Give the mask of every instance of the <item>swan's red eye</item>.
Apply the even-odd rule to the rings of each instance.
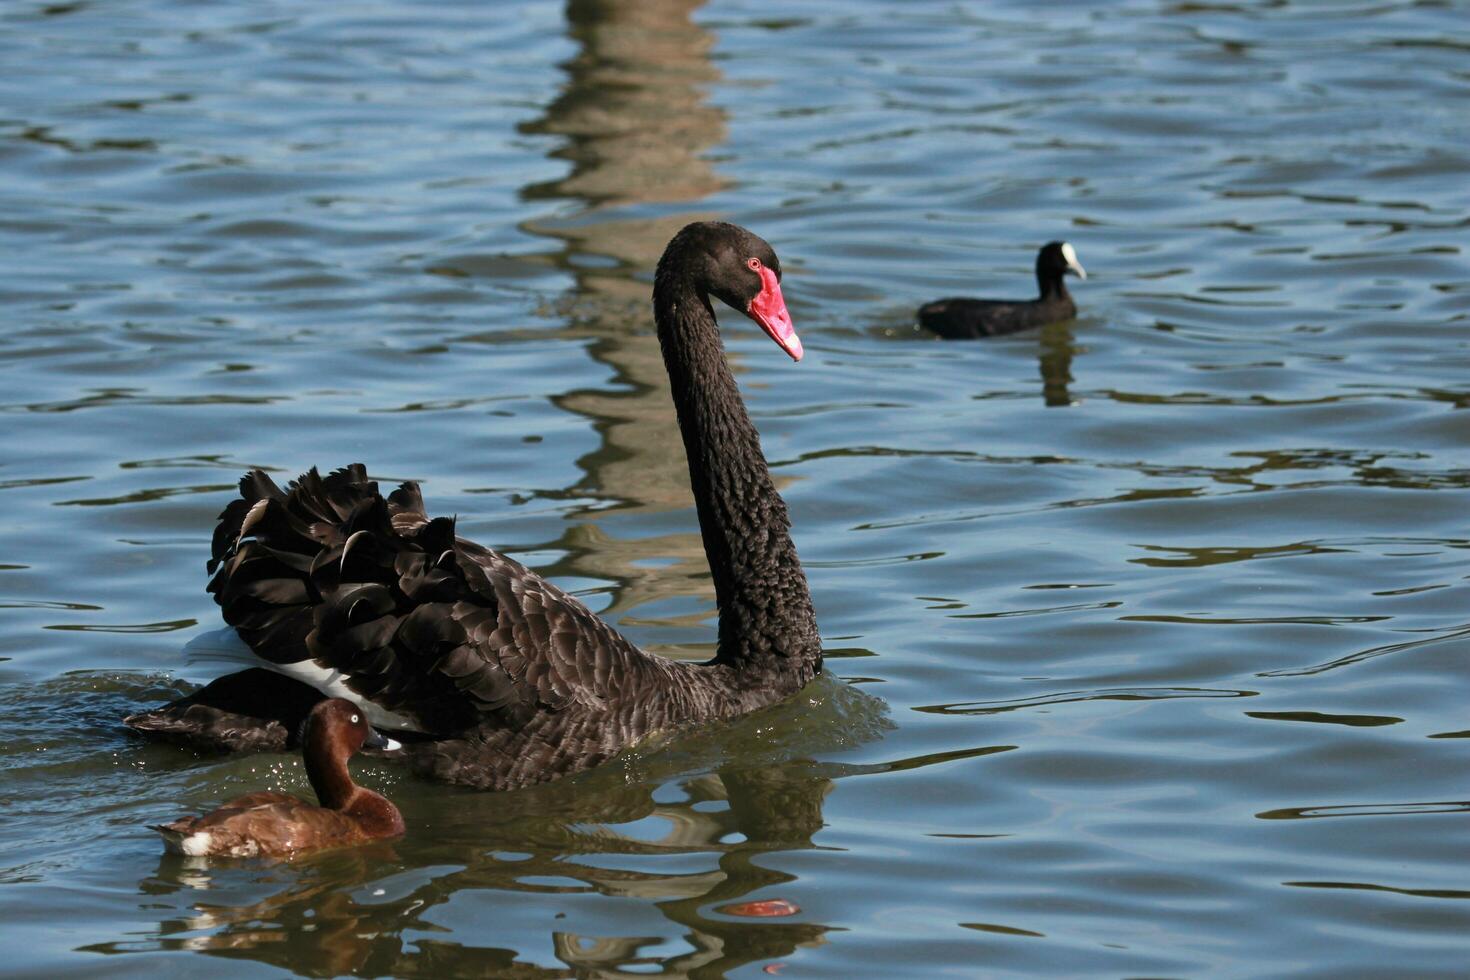
[[[752,257],[747,260],[747,264],[749,268],[755,271],[759,271],[762,265],[761,261],[758,258]]]

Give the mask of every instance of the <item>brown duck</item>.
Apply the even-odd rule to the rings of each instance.
[[[361,709],[347,700],[334,698],[319,702],[308,715],[303,738],[306,773],[321,805],[314,806],[290,794],[266,791],[243,795],[200,817],[186,817],[151,828],[163,835],[167,850],[189,856],[291,858],[301,853],[401,836],[406,828],[397,806],[379,794],[353,784],[346,761],[365,745],[384,750],[399,748],[398,744],[373,730]]]

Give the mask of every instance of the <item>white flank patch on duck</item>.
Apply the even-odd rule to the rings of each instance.
[[[207,832],[197,832],[183,837],[179,843],[180,852],[188,856],[204,856],[209,854],[213,836]]]

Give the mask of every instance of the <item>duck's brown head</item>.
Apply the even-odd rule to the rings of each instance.
[[[344,762],[364,746],[390,751],[400,747],[399,743],[386,737],[372,728],[365,713],[358,705],[342,698],[333,698],[319,702],[310,712],[303,726],[302,741],[309,753],[313,751]]]

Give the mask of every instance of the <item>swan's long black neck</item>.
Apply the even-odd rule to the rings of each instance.
[[[718,653],[711,663],[775,673],[800,685],[821,669],[821,649],[810,594],[792,539],[787,508],[774,485],[755,430],[726,361],[716,321],[707,296],[678,256],[667,254],[659,266],[654,293],[655,318],[689,465],[692,487],[720,614]]]

